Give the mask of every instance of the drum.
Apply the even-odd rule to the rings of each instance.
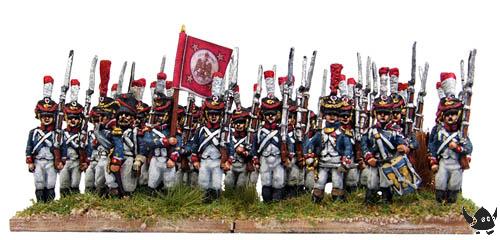
[[[406,155],[398,155],[390,160],[390,162],[384,163],[381,168],[383,174],[391,184],[394,191],[400,195],[402,195],[415,192],[421,182],[421,178],[416,172],[413,167]]]

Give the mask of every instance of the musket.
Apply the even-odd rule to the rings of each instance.
[[[462,91],[463,91],[464,107],[463,106],[462,120],[460,132],[460,141],[463,145],[467,139],[468,135],[468,131],[470,116],[470,110],[472,95],[472,88],[474,83],[475,65],[475,59],[477,51],[476,49],[472,49],[469,54],[467,74],[467,80]],[[469,169],[470,155],[463,155],[461,158],[461,163],[462,169]]]
[[[288,135],[288,125],[289,107],[289,103],[290,87],[293,81],[293,66],[294,50],[293,46],[290,50],[288,65],[288,70],[287,79],[283,87],[283,99],[282,112],[280,129],[281,139],[280,149],[281,161],[284,166],[289,166],[289,154],[288,147],[287,143],[288,143],[287,139]]]
[[[88,128],[89,116],[91,104],[91,96],[93,95],[95,86],[95,75],[96,67],[98,59],[97,55],[92,59],[91,66],[89,76],[89,83],[88,88],[86,91],[86,95],[84,109],[84,116],[82,124],[82,135],[86,136],[86,135]],[[81,146],[82,147],[86,146],[86,141],[82,141]]]
[[[134,82],[135,68],[135,61],[133,61],[131,66],[131,70],[129,82],[128,89],[127,93],[130,93],[132,85],[133,80]]]
[[[127,65],[127,61],[125,61],[122,66],[121,71],[119,77],[117,88],[116,94],[117,96],[121,95],[123,86],[124,77]]]
[[[414,89],[416,77],[416,42],[414,42],[413,45],[412,49],[411,72],[411,78],[408,82],[408,90],[407,88],[408,95],[406,105],[406,114],[405,125],[403,131],[404,136],[409,138],[413,132],[414,125],[415,119],[415,108],[414,99],[415,91]]]
[[[361,106],[362,90],[363,77],[362,72],[363,71],[362,66],[361,56],[359,52],[357,53],[358,73],[358,80],[355,87],[354,92],[354,106],[355,110],[354,125],[354,137],[356,141],[360,141],[361,139],[361,122],[362,120],[360,119],[362,112]]]
[[[426,84],[428,73],[429,65],[426,61],[425,66],[423,70],[421,66],[419,69],[419,72],[421,83],[420,89],[418,94],[417,103],[417,107],[415,116],[415,120],[414,131],[423,131],[422,126],[423,128],[423,120],[424,98],[426,95]]]
[[[232,104],[234,100],[235,90],[237,86],[237,79],[234,79],[235,73],[234,75],[235,69],[235,60],[237,63],[239,54],[238,53],[238,48],[235,48],[229,64],[229,74],[225,74],[224,77],[229,79],[228,87],[225,91],[224,96],[225,105],[224,106],[224,111],[221,126],[220,124],[219,141],[220,145],[219,146],[219,150],[221,154],[221,165],[224,169],[225,164],[229,157],[228,150],[226,144],[228,138],[230,126],[230,120]]]
[[[462,91],[460,91],[459,96],[462,101],[464,100],[463,96],[464,94],[463,89],[465,89],[466,85],[464,64],[464,60],[462,59],[460,63],[460,69],[461,81]]]
[[[378,95],[379,91],[379,81],[378,76],[377,67],[375,62],[372,62],[372,73],[373,81],[371,97],[369,104],[370,108],[371,107],[373,106],[373,102]],[[370,124],[368,125],[373,125],[375,121],[375,118],[371,118]]]
[[[322,82],[321,94],[318,101],[318,119],[317,128],[318,130],[322,130],[323,120],[323,113],[319,110],[321,109],[321,105],[322,97],[326,96],[326,88],[328,76],[328,70],[324,68]]]
[[[361,134],[365,134],[364,133],[369,126],[369,116],[368,107],[371,90],[371,59],[368,55],[366,67],[366,80],[365,85],[361,99],[361,107],[360,122],[360,126]]]
[[[297,90],[297,97],[298,111],[296,128],[295,135],[296,139],[295,144],[295,148],[297,156],[297,163],[299,167],[303,167],[305,164],[304,153],[303,149],[304,137],[309,119],[308,105],[309,99],[309,92],[313,75],[317,51],[313,51],[313,53],[309,67],[309,69],[307,69],[307,57],[304,57],[303,64],[302,73],[302,82],[301,86]],[[306,75],[306,70],[308,71]]]
[[[260,97],[262,89],[263,69],[262,65],[259,65],[258,70],[257,82],[254,86],[254,90],[252,104],[250,114],[250,118],[246,121],[248,121],[247,126],[248,126],[247,131],[247,137],[245,141],[245,147],[249,150],[251,146],[252,143],[254,142],[256,133],[258,126],[260,116]]]
[[[64,116],[64,109],[66,98],[66,94],[69,87],[69,83],[71,76],[72,65],[73,63],[74,51],[70,50],[67,63],[66,70],[64,78],[64,82],[62,86],[61,85],[61,90],[58,107],[58,113],[56,121],[55,130],[54,150],[55,160],[56,169],[61,170],[58,167],[59,163],[63,163],[62,160],[61,151],[60,147],[62,146],[63,136],[63,132],[62,128]]]

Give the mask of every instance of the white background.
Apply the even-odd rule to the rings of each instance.
[[[368,54],[376,61],[377,66],[399,67],[401,80],[407,81],[410,76],[412,41],[418,41],[417,64],[430,63],[425,110],[425,128],[432,128],[438,98],[434,87],[440,72],[451,71],[459,75],[459,60],[467,58],[469,49],[478,48],[470,133],[474,148],[472,166],[464,175],[463,194],[491,211],[498,206],[498,129],[494,124],[498,115],[494,103],[498,94],[498,45],[500,41],[497,35],[498,8],[493,5],[475,3],[416,1],[409,2],[399,1],[328,1],[253,1],[240,2],[232,1],[179,1],[175,2],[159,1],[138,2],[126,1],[20,1],[0,3],[0,57],[2,105],[1,134],[2,163],[0,168],[1,204],[1,234],[9,238],[53,239],[66,237],[77,238],[145,238],[174,237],[164,234],[70,234],[9,233],[8,219],[28,205],[34,196],[33,176],[26,169],[24,152],[28,131],[39,124],[32,113],[36,102],[42,97],[42,76],[49,74],[55,78],[54,99],[58,99],[59,87],[63,79],[68,51],[74,48],[75,54],[72,78],[78,78],[82,83],[80,101],[84,100],[84,91],[87,87],[90,62],[93,55],[112,60],[111,82],[116,82],[123,61],[136,61],[136,78],[145,77],[149,83],[156,78],[162,55],[167,55],[167,76],[171,79],[180,25],[185,24],[188,34],[223,46],[240,48],[239,79],[243,105],[250,105],[251,87],[256,80],[258,64],[263,64],[266,71],[278,63],[278,76],[285,76],[289,47],[295,46],[295,76],[300,77],[300,62],[303,55],[310,57],[313,50],[318,50],[310,104],[314,109],[321,86],[322,70],[332,63],[343,63],[346,76],[357,78],[356,52],[361,52],[364,63]],[[189,238],[193,236],[182,234],[175,237]],[[148,89],[144,100],[150,99]],[[233,237],[225,235],[216,237]]]

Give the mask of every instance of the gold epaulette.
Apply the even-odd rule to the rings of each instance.
[[[344,129],[344,134],[350,137],[354,136],[353,135],[353,133],[352,129]]]
[[[324,128],[324,132],[327,134],[329,134],[335,131],[335,128]]]
[[[116,128],[113,128],[112,133],[112,135],[119,136],[121,136],[123,133],[122,129],[118,127],[114,127]]]

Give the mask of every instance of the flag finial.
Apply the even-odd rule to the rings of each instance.
[[[184,24],[182,24],[181,28],[181,32],[185,32],[185,28],[186,28]]]

